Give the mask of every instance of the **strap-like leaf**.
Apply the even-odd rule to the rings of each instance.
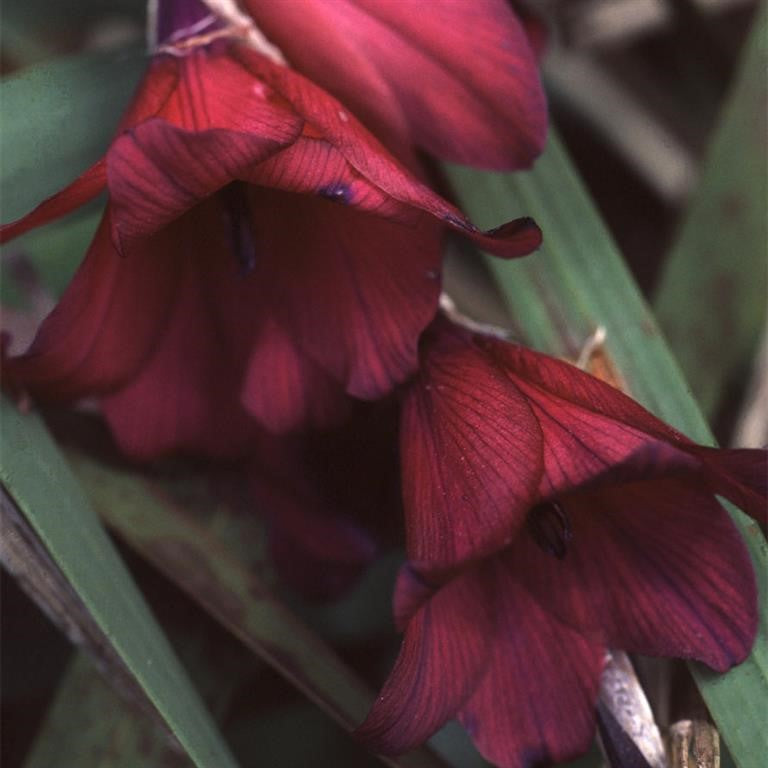
[[[23,513],[52,557],[159,713],[198,768],[235,768],[235,763],[204,707],[98,519],[38,416],[19,412],[4,398],[0,404],[3,433],[3,445],[0,478],[8,494]]]
[[[746,46],[741,68],[710,147],[698,190],[685,217],[676,242],[666,260],[654,301],[657,317],[705,414],[714,415],[724,389],[734,377],[745,372],[755,351],[766,313],[766,290],[768,286],[768,262],[766,258],[768,185],[767,168],[766,74],[768,42],[768,8],[763,4]]]
[[[524,214],[533,216],[544,232],[544,245],[538,253],[514,263],[489,260],[507,302],[518,332],[529,344],[547,352],[577,359],[587,339],[601,326],[606,329],[605,353],[638,401],[697,441],[711,444],[712,436],[676,362],[561,143],[553,131],[548,148],[531,172],[512,175],[484,173],[453,167],[447,169],[467,213],[481,226]],[[768,750],[768,733],[764,726],[765,705],[768,700],[768,650],[765,615],[751,657],[725,676],[717,676],[694,664],[691,670],[732,754],[741,768],[757,767]],[[746,538],[761,585],[766,583],[768,556],[765,540],[757,525],[736,510],[733,517]]]

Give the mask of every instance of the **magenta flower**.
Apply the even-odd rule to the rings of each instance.
[[[245,0],[244,5],[267,36],[276,43],[293,65],[349,107],[362,122],[390,144],[415,145],[431,153],[456,162],[498,169],[527,167],[543,148],[547,122],[546,104],[540,82],[537,63],[519,19],[505,0],[452,0],[425,4],[416,0],[346,0],[331,2],[312,0],[288,3]]]
[[[106,189],[110,197],[104,218],[81,268],[26,354],[8,361],[5,374],[37,398],[64,401],[92,395],[105,396],[105,412],[123,449],[136,456],[152,456],[182,447],[215,455],[240,453],[252,441],[254,426],[280,431],[335,420],[345,393],[368,400],[382,396],[416,369],[418,335],[434,316],[440,285],[440,238],[443,227],[454,229],[501,256],[517,256],[536,248],[541,234],[529,220],[518,220],[488,234],[479,233],[457,209],[424,185],[405,134],[392,138],[389,152],[346,106],[297,72],[227,36],[216,23],[200,32],[208,11],[195,0],[165,0],[159,9],[164,48],[156,55],[104,158],[61,192],[0,232],[3,242],[74,209]],[[483,82],[489,66],[479,60],[448,79],[456,89],[466,89],[466,77],[477,94],[496,93],[497,80]],[[298,25],[305,8],[291,2],[292,15]],[[488,39],[486,55],[492,56],[502,39]],[[453,122],[448,130],[454,144],[463,129]],[[525,126],[508,133],[506,140],[514,145]],[[322,46],[320,30],[308,44]]]
[[[756,587],[749,556],[738,531],[713,494],[723,495],[757,517],[766,509],[766,452],[710,449],[695,445],[615,389],[568,364],[498,340],[470,334],[440,321],[426,334],[422,350],[422,368],[406,395],[400,432],[409,564],[402,569],[395,594],[396,621],[405,634],[399,659],[359,734],[377,750],[397,753],[425,740],[449,718],[459,718],[484,756],[499,766],[512,767],[565,760],[587,749],[593,736],[595,704],[605,649],[613,648],[648,654],[697,659],[722,672],[746,658],[757,628]]]

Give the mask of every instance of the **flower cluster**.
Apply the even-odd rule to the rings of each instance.
[[[485,756],[502,767],[570,758],[589,746],[605,648],[698,659],[721,671],[746,658],[757,630],[756,589],[748,553],[715,493],[760,516],[766,503],[765,453],[698,447],[612,387],[568,364],[454,324],[439,313],[443,235],[451,230],[501,258],[522,256],[536,249],[542,237],[532,220],[520,218],[483,233],[432,188],[422,154],[494,169],[528,168],[544,145],[547,114],[536,63],[538,28],[526,26],[504,0],[281,2],[246,0],[236,24],[198,0],[159,0],[157,50],[105,156],[69,186],[0,232],[3,241],[68,213],[106,190],[107,209],[83,263],[26,353],[5,360],[4,382],[42,402],[69,402],[96,396],[118,444],[127,455],[145,460],[180,451],[212,458],[247,458],[253,492],[269,521],[273,557],[288,581],[319,596],[330,597],[352,582],[404,519],[406,554],[393,601],[397,626],[405,633],[400,657],[358,735],[378,751],[398,752],[424,741],[450,718],[459,718]]]

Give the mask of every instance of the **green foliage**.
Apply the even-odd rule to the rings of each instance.
[[[140,50],[130,49],[118,52],[83,54],[29,67],[0,82],[0,102],[2,109],[0,140],[0,194],[3,222],[17,218],[84,172],[105,150],[146,64],[146,57]]]
[[[234,768],[235,763],[165,638],[87,500],[38,416],[19,412],[4,398],[0,406],[3,430],[3,447],[0,478],[8,493],[25,516],[54,560],[160,715],[199,768]]]
[[[768,128],[766,117],[766,76],[768,36],[768,9],[763,5],[748,42],[736,84],[727,103],[704,165],[700,186],[687,213],[676,242],[667,259],[654,301],[657,317],[704,413],[713,416],[729,379],[746,373],[765,319],[768,266],[765,247],[768,240],[767,142]]]
[[[533,216],[545,232],[545,242],[539,253],[515,262],[488,261],[508,304],[517,333],[524,341],[547,352],[576,360],[586,341],[598,327],[606,328],[605,357],[623,379],[629,392],[647,407],[697,441],[711,444],[712,436],[667,345],[558,138],[553,131],[548,148],[531,172],[515,174],[490,174],[454,167],[447,169],[466,211],[482,226],[525,214]],[[712,674],[695,664],[691,668],[704,698],[739,768],[757,768],[768,749],[768,733],[764,727],[764,710],[768,697],[768,648],[765,615],[751,656],[741,665],[722,677]],[[766,583],[768,556],[765,540],[756,524],[734,509],[734,520],[745,535],[761,585]]]

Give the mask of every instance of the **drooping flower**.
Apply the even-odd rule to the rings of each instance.
[[[605,649],[613,648],[646,654],[697,659],[722,672],[748,655],[757,627],[756,587],[748,552],[732,520],[714,497],[719,493],[759,518],[766,510],[766,452],[710,449],[695,445],[619,391],[566,363],[499,340],[471,334],[440,321],[425,335],[420,373],[406,394],[401,425],[401,450],[409,562],[400,574],[395,597],[395,619],[406,635],[396,665],[359,734],[377,750],[396,753],[425,740],[449,718],[459,718],[483,755],[499,766],[514,767],[566,760],[589,748],[594,729],[594,711]]]
[[[434,315],[439,290],[441,230],[447,225],[504,257],[533,251],[541,237],[530,220],[518,220],[487,234],[479,233],[457,210],[421,182],[410,145],[394,142],[392,155],[345,106],[302,75],[231,37],[197,0],[167,0],[161,4],[161,29],[166,37],[105,156],[73,184],[0,232],[3,241],[70,211],[107,189],[109,196],[106,213],[82,267],[27,353],[7,361],[6,374],[40,399],[70,400],[89,395],[107,396],[104,410],[125,450],[146,457],[182,446],[232,454],[250,440],[249,420],[277,431],[333,418],[345,393],[360,398],[379,398],[416,367],[418,335]],[[266,396],[277,392],[272,376],[288,381],[274,405]]]
[[[244,4],[261,29],[278,45],[290,62],[350,108],[376,134],[407,145],[414,145],[451,161],[498,169],[528,167],[543,147],[547,121],[546,104],[539,77],[537,63],[519,19],[505,0],[452,0],[425,4],[416,0],[344,0],[330,3],[321,0],[281,3],[245,0]]]

